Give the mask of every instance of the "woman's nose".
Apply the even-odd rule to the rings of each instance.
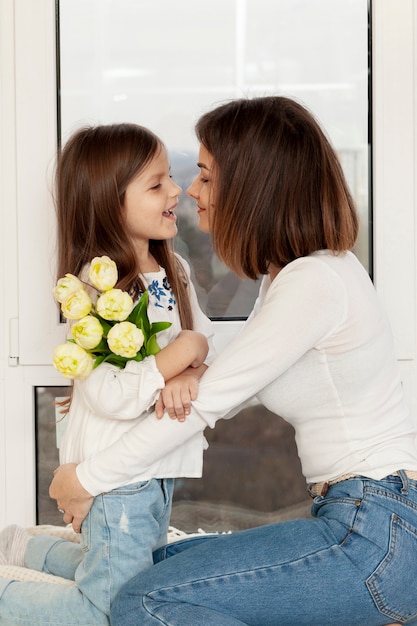
[[[198,195],[196,187],[196,182],[195,179],[187,189],[186,191],[187,195],[191,197],[196,198],[198,197]]]

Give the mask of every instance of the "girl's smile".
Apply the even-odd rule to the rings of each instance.
[[[176,204],[175,207],[172,209],[168,209],[168,210],[163,212],[163,215],[167,218],[172,220],[176,223],[177,217],[174,213],[174,208],[175,210]],[[177,203],[178,205],[178,202]]]

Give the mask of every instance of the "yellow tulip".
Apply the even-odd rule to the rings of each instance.
[[[121,323],[114,325],[108,333],[107,341],[110,349],[113,353],[128,358],[134,358],[142,346],[144,341],[144,337],[142,331],[136,327],[136,325],[130,322],[121,322]]]
[[[106,320],[115,321],[125,321],[130,314],[133,308],[133,301],[130,295],[126,292],[119,289],[112,289],[103,293],[98,299],[96,305],[96,310],[99,316]]]
[[[66,274],[64,278],[59,279],[53,291],[54,296],[58,303],[62,303],[71,295],[75,292],[83,287],[82,282],[75,276],[71,274]]]
[[[95,359],[81,347],[74,343],[67,342],[67,343],[58,345],[55,349],[53,359],[53,365],[65,378],[74,379],[87,377],[92,371]]]
[[[96,257],[92,260],[89,271],[89,279],[94,286],[101,291],[107,291],[113,288],[117,282],[118,274],[116,263],[107,256],[103,256],[101,257]]]
[[[69,295],[69,297],[62,303],[61,308],[62,312],[67,319],[78,320],[89,314],[92,308],[92,302],[90,297],[84,288],[80,288]]]
[[[71,328],[72,335],[76,343],[87,350],[91,350],[98,346],[103,336],[103,328],[98,319],[91,315],[87,315],[73,324]]]

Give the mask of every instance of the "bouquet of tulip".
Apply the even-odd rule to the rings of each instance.
[[[62,314],[68,319],[74,321],[71,327],[72,338],[57,346],[54,352],[53,363],[56,369],[62,373],[64,377],[72,379],[87,377],[95,367],[104,361],[123,368],[129,360],[141,361],[147,356],[157,354],[160,350],[156,338],[157,333],[172,326],[170,322],[162,322],[150,323],[147,315],[148,291],[144,292],[136,306],[128,293],[114,287],[118,278],[117,266],[109,257],[103,256],[92,259],[89,271],[89,281],[100,295],[94,304],[82,281],[72,274],[67,274],[58,281],[54,289],[54,297],[61,305]]]

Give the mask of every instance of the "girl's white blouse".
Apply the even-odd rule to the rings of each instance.
[[[60,463],[74,462],[79,463],[92,459],[94,455],[130,433],[148,415],[165,384],[154,357],[150,355],[141,362],[129,361],[124,369],[105,363],[97,367],[87,378],[75,380],[70,410],[64,419],[64,433],[60,447]],[[162,349],[175,338],[181,330],[178,308],[167,280],[165,270],[161,268],[158,272],[144,274],[142,277],[147,284],[149,296],[148,315],[150,322],[169,321],[173,325],[157,335],[158,344]],[[118,459],[130,477],[122,483],[127,484],[152,477],[191,476],[201,476],[202,454],[207,445],[202,430],[164,457],[168,476],[139,471],[133,466],[128,470],[129,459]],[[195,330],[204,334],[208,339],[210,348],[205,362],[208,366],[213,361],[215,354],[213,343],[213,327],[211,321],[201,312],[193,285],[189,289]],[[189,267],[185,260],[178,256],[182,263],[189,279],[190,275]],[[167,424],[164,419],[160,424],[163,430]],[[151,446],[158,447],[156,438]],[[109,491],[104,485],[100,491]],[[106,470],[111,472],[111,464]]]

